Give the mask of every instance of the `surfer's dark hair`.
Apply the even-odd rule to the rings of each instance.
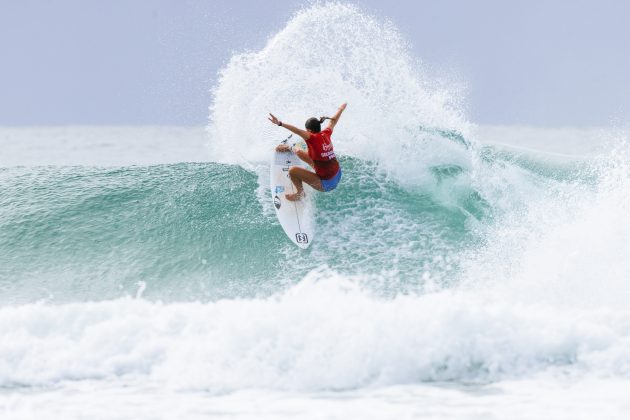
[[[317,133],[321,132],[321,125],[326,119],[331,120],[331,118],[327,117],[322,117],[318,119],[314,117],[311,117],[306,121],[305,126],[306,129],[312,132]]]

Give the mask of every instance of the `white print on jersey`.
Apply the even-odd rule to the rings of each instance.
[[[321,157],[324,157],[330,159],[328,160],[333,160],[331,159],[335,158],[335,154],[333,150],[327,152],[321,153]]]

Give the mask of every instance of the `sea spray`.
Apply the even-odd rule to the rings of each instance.
[[[299,11],[282,30],[270,38],[262,50],[234,55],[225,68],[221,70],[211,107],[209,131],[211,152],[216,161],[243,164],[267,164],[269,152],[285,133],[266,120],[267,112],[274,112],[284,120],[299,126],[309,117],[331,114],[343,102],[348,102],[349,106],[334,134],[335,147],[341,156],[350,156],[377,163],[382,168],[397,176],[399,182],[410,183],[428,181],[428,170],[431,165],[448,163],[467,166],[470,159],[467,150],[447,135],[467,136],[469,127],[458,106],[460,92],[448,92],[444,85],[429,79],[409,52],[406,43],[393,25],[361,12],[357,7],[333,2],[313,6]]]

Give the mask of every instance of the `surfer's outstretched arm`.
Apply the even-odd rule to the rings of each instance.
[[[270,113],[270,117],[268,118],[272,123],[285,128],[297,135],[298,135],[306,141],[310,138],[310,134],[308,131],[302,130],[290,124],[281,122],[277,117]]]
[[[330,121],[328,125],[328,128],[334,129],[335,126],[344,110],[346,109],[347,103],[343,103],[338,109],[334,116],[330,118]]]

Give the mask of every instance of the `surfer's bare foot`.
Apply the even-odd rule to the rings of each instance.
[[[303,191],[301,192],[289,194],[285,194],[285,198],[289,201],[298,201],[304,196],[304,192]]]
[[[286,144],[281,144],[277,146],[275,150],[278,152],[287,152],[291,151],[291,146],[290,146]]]

